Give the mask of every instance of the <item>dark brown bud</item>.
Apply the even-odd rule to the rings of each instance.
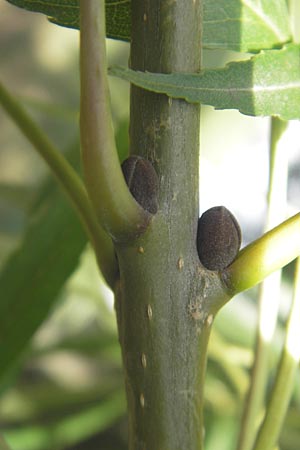
[[[131,193],[137,202],[146,210],[152,214],[156,214],[158,207],[158,177],[151,163],[146,159],[142,157],[133,155],[126,159],[122,164],[122,170],[127,184]]]
[[[201,262],[208,270],[222,270],[232,263],[238,254],[241,243],[241,231],[237,221],[230,211],[223,206],[217,206],[206,211],[198,220],[197,243],[198,254]]]

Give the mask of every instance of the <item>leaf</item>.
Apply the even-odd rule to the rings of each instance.
[[[79,0],[6,0],[11,4],[30,11],[43,13],[48,16],[48,17],[51,22],[65,27],[79,29]],[[131,29],[131,4],[130,0],[106,0],[106,23],[107,37],[127,41],[130,39]]]
[[[203,46],[209,48],[215,48],[230,49],[245,52],[252,51],[256,52],[262,49],[277,47],[282,45],[291,39],[290,23],[286,0],[277,0],[273,3],[268,0],[216,0],[204,0],[203,17]],[[11,3],[24,9],[46,14],[51,22],[67,27],[79,29],[79,0],[6,0]],[[111,38],[129,41],[131,34],[131,0],[106,0],[106,22],[107,36]]]
[[[0,235],[15,235],[22,231],[24,226],[26,213],[34,195],[34,189],[21,185],[0,183]],[[0,256],[0,262],[1,262],[3,255],[2,253]]]
[[[256,52],[262,49],[267,49],[282,45],[291,39],[291,35],[289,17],[286,0],[273,1],[265,0],[204,0],[203,46],[208,48],[223,49],[229,49],[244,52]]]
[[[224,69],[206,70],[199,74],[182,73],[160,74],[145,72],[136,72],[127,68],[114,67],[109,70],[110,74],[131,82],[135,85],[154,92],[166,94],[170,97],[181,98],[191,103],[201,103],[213,106],[217,109],[237,109],[244,114],[254,116],[264,116],[275,115],[287,120],[300,118],[300,46],[290,45],[280,50],[263,51],[249,60],[229,63]]]
[[[65,282],[77,266],[80,255],[87,241],[86,236],[75,214],[57,187],[55,181],[46,183],[36,204],[32,222],[19,249],[13,253],[5,265],[0,275],[0,380],[14,364],[33,334],[39,326],[47,317],[59,293]],[[78,145],[74,150],[79,154]]]

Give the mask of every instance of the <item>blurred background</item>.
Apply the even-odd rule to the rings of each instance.
[[[126,409],[121,359],[117,336],[112,294],[99,275],[92,252],[88,245],[83,245],[78,262],[51,308],[47,318],[35,334],[18,365],[0,385],[0,428],[13,450],[122,450],[127,448]],[[68,149],[78,143],[79,91],[78,32],[50,24],[44,16],[20,10],[0,0],[0,47],[1,81],[12,91],[60,149],[68,154]],[[260,236],[264,229],[268,180],[269,136],[270,120],[243,116],[235,111],[216,111],[209,107],[201,107],[200,213],[215,205],[224,205],[232,211],[241,225],[244,245]],[[210,344],[206,389],[206,450],[232,450],[236,439],[253,353],[257,312],[257,287],[233,299],[219,314],[216,319]],[[41,188],[49,177],[48,168],[0,108],[0,266],[4,267],[12,254],[21,244],[25,231],[37,217],[33,213]],[[289,174],[287,216],[291,216],[300,210],[300,129],[298,121],[290,122],[283,145],[289,162]],[[129,86],[125,83],[114,78],[110,80],[114,122],[121,159],[125,157],[128,145]],[[298,450],[300,439],[300,381],[299,374],[281,440],[282,450]],[[282,328],[291,298],[291,284],[294,267],[291,263],[283,272],[282,297],[280,312],[280,322],[274,343],[274,368],[282,343]],[[107,40],[109,64],[127,65],[129,44]],[[209,67],[220,66],[237,56],[229,53],[206,51],[204,55],[204,66]]]

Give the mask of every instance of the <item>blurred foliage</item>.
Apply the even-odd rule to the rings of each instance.
[[[0,405],[0,429],[12,450],[125,450],[127,438],[126,409],[122,368],[111,292],[107,289],[99,275],[91,249],[82,245],[73,259],[73,267],[59,292],[51,301],[50,311],[1,386]],[[22,101],[59,147],[67,148],[77,139],[79,91],[77,46],[78,38],[76,31],[63,30],[49,24],[41,17],[15,9],[2,0],[0,4],[0,47],[2,76],[10,88],[15,88]],[[205,395],[206,399],[205,423],[206,429],[206,450],[232,450],[236,439],[243,401],[249,378],[256,316],[255,290],[235,299],[223,309],[216,319],[210,343]],[[41,196],[48,170],[0,110],[0,269],[4,270],[13,253],[22,247],[27,231],[33,220],[32,207]],[[111,80],[113,113],[119,152],[121,161],[126,156],[128,145],[128,85],[117,80]],[[205,109],[203,113],[204,132],[216,139],[221,135],[223,152],[225,143],[240,133],[245,142],[245,129],[253,133],[253,121],[239,122],[239,117],[230,113],[220,133],[212,132],[216,125],[220,131],[217,114]],[[281,440],[281,450],[298,450],[300,437],[300,382],[299,377]],[[112,62],[124,63],[128,57],[128,48],[125,44],[109,43],[109,56]],[[204,159],[209,155],[216,160],[227,163],[214,145],[205,138]],[[274,359],[271,366],[276,366],[283,336],[279,330],[274,345]],[[211,190],[205,186],[204,207],[216,200],[206,194]],[[224,56],[217,53],[207,64],[219,63]],[[259,233],[261,224],[257,213],[254,233]],[[252,229],[245,233],[245,239],[254,236]],[[9,325],[14,328],[14,316],[12,310]],[[0,348],[6,346],[5,335],[0,342]],[[284,290],[290,293],[287,276]],[[231,132],[233,120],[236,128],[235,133]],[[237,162],[237,153],[233,151],[233,160]],[[231,165],[229,151],[225,159]],[[283,307],[282,319],[287,312]],[[244,200],[247,194],[241,189]],[[5,316],[0,319],[7,325]],[[0,291],[0,301],[5,301]],[[55,220],[60,221],[59,215],[55,215]],[[248,175],[241,170],[244,179]],[[252,142],[253,153],[257,156]],[[23,301],[21,291],[19,301]],[[224,137],[226,129],[229,135]],[[251,198],[255,189],[253,185]],[[248,211],[251,205],[247,202]]]
[[[8,344],[0,347],[0,391],[1,389],[1,382],[13,365],[40,323],[47,317],[52,306],[65,281],[78,265],[78,260],[86,244],[87,238],[71,206],[61,194],[53,177],[41,186],[32,207],[29,211],[30,223],[23,238],[22,243],[6,262],[0,274],[0,282],[2,299],[0,303],[0,339]],[[76,166],[79,166],[79,146],[77,142],[70,150],[66,156],[71,156],[76,159]]]

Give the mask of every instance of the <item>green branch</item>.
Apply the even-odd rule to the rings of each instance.
[[[300,260],[298,257],[295,277],[294,296],[288,322],[285,343],[282,353],[276,378],[264,420],[255,443],[254,450],[273,450],[278,441],[281,428],[286,414],[293,389],[295,376],[297,371],[300,359],[299,332],[300,302]]]
[[[107,76],[105,38],[105,0],[80,0],[80,58],[81,80],[81,95],[80,118],[82,153],[87,189],[99,221],[114,239],[118,240],[138,235],[145,229],[149,222],[151,215],[142,209],[136,202],[130,193],[124,179],[119,162],[115,142],[110,107],[110,101]]]
[[[84,227],[95,250],[96,255],[99,267],[102,272],[107,283],[111,286],[114,284],[116,269],[112,244],[108,236],[100,226],[91,205],[84,186],[78,175],[72,167],[34,121],[30,117],[24,109],[14,97],[4,87],[0,82],[0,103],[13,120],[16,125],[46,162],[54,174],[73,205]]]
[[[296,258],[300,255],[300,212],[270,231],[266,233],[260,238],[253,242],[242,250],[235,261],[226,269],[222,273],[223,280],[232,295],[250,288],[259,283],[270,274],[284,266]]]

